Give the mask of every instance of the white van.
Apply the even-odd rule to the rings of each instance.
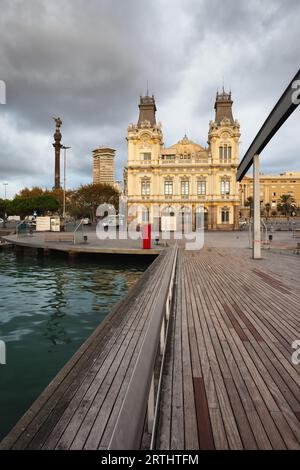
[[[8,216],[7,219],[8,222],[19,222],[21,221],[21,217],[16,215],[11,215],[13,216]]]

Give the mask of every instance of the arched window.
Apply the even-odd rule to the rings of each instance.
[[[221,210],[221,220],[222,224],[228,224],[230,220],[230,208],[226,207],[223,207]]]
[[[146,177],[141,180],[141,194],[142,196],[146,196],[150,195],[150,178]]]
[[[231,146],[226,144],[222,144],[219,148],[219,159],[221,163],[230,163],[232,158],[232,148]]]
[[[225,176],[221,178],[220,183],[220,191],[221,195],[229,195],[230,193],[230,178],[226,176]]]
[[[173,195],[173,180],[171,179],[166,179],[164,183],[164,192],[165,196],[169,196]]]
[[[149,209],[145,207],[143,207],[142,212],[142,223],[149,223]]]
[[[206,179],[204,178],[202,178],[197,180],[197,192],[198,196],[205,195],[206,195]]]
[[[181,182],[181,195],[185,197],[187,197],[189,194],[189,180],[187,179],[182,179]]]

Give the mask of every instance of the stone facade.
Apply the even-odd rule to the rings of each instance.
[[[155,216],[153,207],[159,203],[160,208],[159,217],[160,229],[167,221],[174,229],[178,221],[173,223],[171,217],[176,213],[189,213],[192,226],[194,228],[198,209],[204,211],[204,224],[207,229],[218,230],[235,230],[239,228],[239,186],[236,180],[236,172],[239,161],[239,149],[240,127],[238,121],[233,119],[231,93],[222,92],[217,94],[215,104],[215,119],[209,123],[208,140],[208,146],[204,147],[190,140],[186,135],[175,144],[167,148],[164,146],[162,128],[161,124],[156,122],[156,106],[154,97],[147,96],[140,99],[138,124],[129,124],[127,136],[128,146],[128,159],[124,174],[124,188],[129,208],[135,204],[143,205],[144,209],[137,214],[140,223],[148,221],[152,224]]]
[[[290,194],[299,208],[300,204],[300,172],[286,172],[276,175],[260,175],[260,198],[262,207],[269,203],[272,211],[277,209],[277,205],[280,201],[280,196]],[[241,205],[243,208],[249,197],[253,197],[253,177],[245,176],[241,182],[240,187],[240,195]]]

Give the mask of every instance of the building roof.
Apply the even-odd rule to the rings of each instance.
[[[147,95],[143,97],[142,96],[140,97],[139,112],[138,127],[141,127],[143,122],[148,121],[152,127],[156,125],[156,116],[155,118],[156,109],[155,100],[153,94],[151,97]]]
[[[285,171],[285,172],[278,174],[266,174],[260,173],[260,180],[268,179],[273,180],[277,179],[278,180],[295,179],[299,179],[300,177],[300,172]],[[253,177],[254,176],[249,175],[245,175],[242,180],[243,182],[248,181],[246,180],[252,181]]]
[[[234,121],[232,113],[232,106],[233,102],[231,98],[231,92],[227,93],[225,92],[223,87],[223,89],[221,93],[217,92],[215,104],[215,123],[220,124],[223,119],[229,119],[232,125]]]
[[[105,153],[115,153],[116,151],[116,150],[110,147],[106,146],[101,146],[93,150],[93,153],[98,153],[96,154],[100,153],[102,154]]]

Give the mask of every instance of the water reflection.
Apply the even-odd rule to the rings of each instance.
[[[65,296],[64,287],[67,280],[63,272],[57,270],[54,280],[54,284],[55,286],[53,299],[50,304],[45,306],[45,309],[49,307],[54,310],[46,323],[44,335],[50,342],[54,346],[60,343],[70,343],[71,339],[64,327],[62,319],[65,317],[64,308],[66,307],[67,301]]]
[[[0,252],[0,339],[5,339],[7,346],[7,365],[0,368],[0,438],[4,436],[59,370],[110,311],[115,304],[121,299],[149,264],[142,261],[120,265],[118,260],[91,260],[68,263],[65,258],[42,258],[26,256],[18,258],[11,252]]]

